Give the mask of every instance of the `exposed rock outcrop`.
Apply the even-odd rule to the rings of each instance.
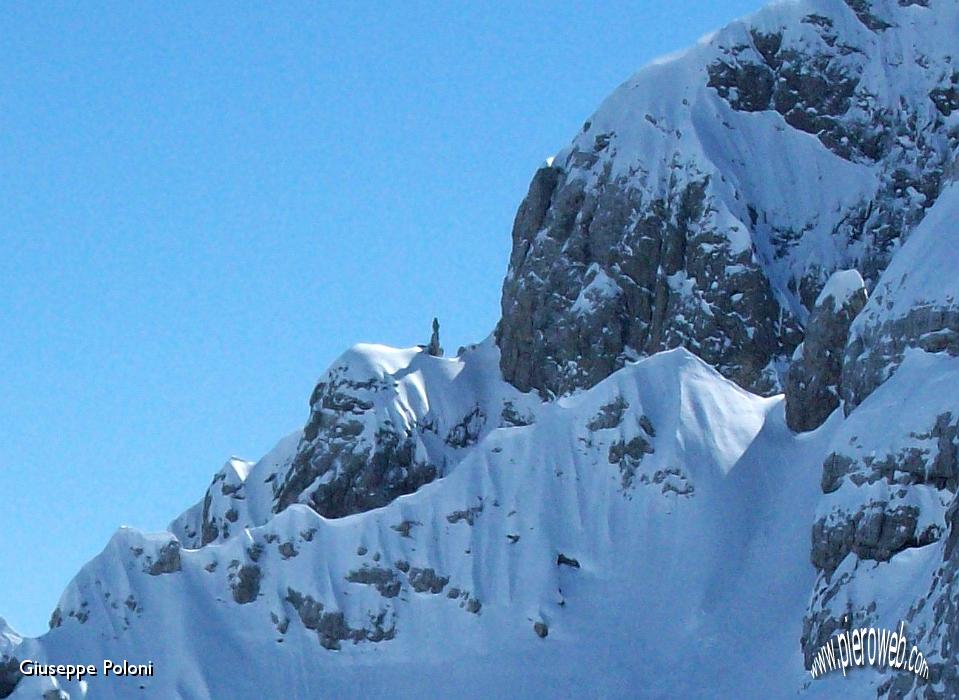
[[[916,686],[917,698],[939,699],[955,694],[956,675],[949,667],[959,629],[950,611],[955,609],[956,529],[957,489],[959,485],[959,412],[954,393],[959,383],[959,361],[952,341],[959,304],[959,289],[954,276],[940,273],[956,264],[956,215],[959,210],[959,188],[951,184],[881,277],[874,292],[852,325],[842,368],[841,389],[848,416],[833,438],[822,476],[823,497],[812,532],[811,560],[820,573],[804,626],[803,645],[808,663],[817,648],[841,627],[897,618],[907,620],[930,657],[930,683]],[[880,567],[885,561],[895,565],[899,576],[910,582],[896,595],[876,589],[872,579],[881,579],[885,590],[894,584]],[[891,679],[880,691],[888,697],[904,697],[917,681],[912,677]],[[926,554],[908,559],[903,553],[918,548]]]
[[[708,188],[710,176],[691,163],[676,163],[676,175],[663,193],[647,192],[628,179],[602,172],[593,185],[553,165],[538,171],[513,226],[513,253],[503,291],[502,318],[497,330],[504,376],[522,391],[535,389],[546,395],[561,394],[596,384],[632,358],[683,345],[746,386],[768,393],[780,385],[771,363],[789,353],[799,338],[788,314],[784,315],[748,243],[726,229],[721,207]],[[589,158],[575,149],[568,157],[571,162]],[[722,287],[709,280],[726,280]]]
[[[148,557],[143,570],[153,576],[174,573],[181,570],[181,545],[175,538],[159,549],[155,558]]]
[[[327,517],[337,517],[383,505],[400,495],[411,492],[437,477],[438,467],[427,460],[423,449],[418,446],[415,432],[384,412],[383,403],[377,411],[377,394],[388,395],[396,391],[393,384],[384,377],[354,377],[347,372],[352,368],[344,364],[332,369],[325,380],[318,384],[311,399],[311,416],[304,430],[302,445],[282,483],[278,484],[275,496],[275,509],[278,513],[292,503],[306,499],[313,508]]]
[[[14,650],[22,640],[7,624],[4,619],[0,617],[0,698],[7,698],[13,693],[19,683],[22,676],[19,669],[20,660],[15,655]]]
[[[798,433],[818,428],[840,404],[843,355],[848,340],[850,324],[868,300],[865,284],[857,270],[837,271],[832,275],[817,300],[805,328],[805,338],[795,351],[787,374],[785,389],[787,425]]]
[[[20,660],[14,657],[7,657],[0,654],[0,698],[7,698],[13,693],[19,683],[22,676],[19,669]]]
[[[371,618],[369,627],[351,627],[342,611],[327,610],[322,602],[317,601],[311,595],[305,595],[294,589],[288,589],[286,600],[293,608],[305,628],[316,632],[320,643],[327,650],[340,650],[341,642],[350,640],[355,643],[364,642],[381,642],[394,638],[396,628],[383,626],[387,615],[385,611]]]
[[[860,403],[895,372],[909,349],[916,348],[929,353],[943,353],[959,357],[959,282],[955,275],[943,274],[959,261],[955,250],[956,220],[959,215],[959,183],[951,183],[944,191],[940,201],[916,232],[910,243],[899,252],[873,292],[872,298],[851,328],[850,341],[845,352],[842,374],[842,391],[847,413]]]
[[[256,600],[260,590],[260,584],[262,577],[262,570],[257,564],[248,564],[239,568],[231,585],[234,600],[239,604],[247,604]]]

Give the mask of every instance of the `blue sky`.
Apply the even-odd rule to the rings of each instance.
[[[0,614],[21,632],[39,635],[69,578],[124,524],[155,531],[201,497],[213,473],[231,454],[255,459],[305,421],[312,384],[334,358],[356,341],[374,341],[403,346],[427,341],[433,315],[439,316],[447,349],[485,338],[498,318],[500,285],[506,267],[512,218],[537,165],[568,142],[604,96],[648,60],[688,45],[708,31],[761,6],[761,2],[678,0],[668,3],[282,3],[10,2],[0,5],[0,423]]]

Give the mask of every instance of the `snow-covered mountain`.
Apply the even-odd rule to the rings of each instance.
[[[487,340],[443,358],[436,342],[409,350],[357,344],[334,363],[312,391],[308,421],[255,464],[233,457],[216,473],[206,494],[159,535],[124,529],[74,578],[52,615],[49,633],[22,640],[0,621],[0,698],[605,697],[609,698],[958,697],[959,421],[959,256],[959,89],[957,0],[804,0],[776,4],[642,70],[611,95],[568,147],[537,172],[516,218],[500,323]],[[843,628],[896,627],[902,621],[930,664],[930,677],[869,669],[812,680],[808,672],[818,648]],[[68,679],[19,675],[23,658],[45,663],[153,662],[153,677]]]
[[[617,89],[585,124],[579,136],[536,175],[515,222],[510,267],[504,286],[498,338],[504,376],[521,389],[534,388],[547,395],[590,386],[638,356],[682,344],[744,386],[765,394],[778,390],[789,356],[802,338],[800,328],[827,278],[833,270],[856,268],[873,284],[912,228],[935,201],[955,161],[959,74],[953,64],[957,20],[955,2],[829,1],[781,2],[742,22],[732,24],[681,55],[653,63]]]

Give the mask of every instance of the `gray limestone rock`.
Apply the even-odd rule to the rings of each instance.
[[[14,692],[22,677],[19,668],[20,660],[14,657],[0,656],[0,698],[7,698]]]
[[[401,585],[392,569],[377,567],[364,566],[357,570],[350,571],[345,580],[350,582],[374,586],[381,595],[386,598],[394,598],[399,594]]]
[[[957,632],[943,615],[955,601],[950,569],[959,559],[954,547],[959,470],[957,435],[959,423],[950,411],[941,412],[931,420],[921,417],[927,409],[925,396],[919,405],[904,404],[898,433],[876,435],[874,414],[862,413],[871,407],[862,404],[850,414],[822,467],[823,509],[813,525],[810,557],[819,574],[808,611],[804,618],[803,649],[808,665],[819,646],[844,624],[843,617],[849,615],[857,625],[866,624],[874,615],[875,602],[854,585],[862,569],[868,572],[879,562],[890,562],[907,550],[932,546],[942,548],[942,565],[924,588],[921,570],[912,570],[918,584],[914,588],[913,614],[923,621],[926,647],[942,648],[944,659],[951,653],[946,640]],[[945,406],[952,401],[947,394],[937,398]],[[935,672],[949,675],[940,665]],[[949,696],[919,695],[930,699]],[[951,504],[944,516],[945,504]]]
[[[287,474],[275,486],[275,513],[295,502],[305,502],[326,517],[339,517],[385,505],[398,496],[412,492],[437,477],[438,468],[417,458],[417,439],[414,432],[399,428],[376,413],[372,396],[379,392],[393,391],[392,386],[375,378],[362,381],[350,378],[345,367],[334,368],[328,373],[328,378],[317,385],[311,400],[311,416],[305,428],[301,445]]]
[[[938,538],[938,532],[917,533],[919,511],[916,507],[908,506],[889,507],[888,502],[876,501],[847,515],[843,514],[833,518],[820,518],[813,527],[811,559],[814,566],[830,575],[850,552],[854,553],[862,560],[887,561],[895,554],[909,547],[923,546]]]
[[[288,587],[286,601],[293,607],[305,628],[316,632],[321,645],[327,650],[340,650],[341,642],[349,640],[355,643],[366,642],[375,643],[393,639],[396,633],[395,626],[385,628],[386,610],[370,615],[369,627],[351,627],[342,611],[326,611],[324,604],[307,595]]]
[[[466,509],[454,511],[446,515],[446,519],[451,525],[459,522],[465,522],[472,527],[478,515],[482,513],[485,506],[481,503]]]
[[[695,98],[661,108],[643,97],[653,87],[639,74],[612,95],[569,146],[536,173],[514,220],[509,270],[503,286],[502,315],[496,334],[504,377],[522,391],[536,390],[546,398],[594,385],[628,361],[676,346],[686,347],[745,388],[766,395],[780,390],[789,357],[802,338],[801,328],[827,278],[837,269],[857,269],[871,289],[894,255],[939,196],[954,166],[959,130],[948,118],[959,104],[959,72],[924,49],[894,60],[882,46],[897,25],[893,3],[850,0],[826,5],[798,20],[802,27],[738,24],[689,57],[702,62],[701,83],[684,87]],[[770,154],[788,153],[798,134],[817,140],[835,164],[854,164],[872,172],[870,184],[832,209],[801,213],[789,198],[767,199],[767,182],[749,183],[751,171],[764,164],[750,163],[734,133],[746,122],[727,117],[731,114],[777,114]],[[821,177],[793,182],[797,197],[826,202],[836,181]],[[916,85],[929,99],[902,100],[894,86],[898,80]],[[704,133],[709,139],[702,155],[688,157],[690,143]],[[713,154],[728,136],[731,151]],[[815,415],[798,419],[806,426],[818,419]]]
[[[512,401],[505,401],[501,414],[501,426],[516,427],[523,427],[532,424],[534,419],[532,415],[521,413],[516,407]]]
[[[413,567],[408,573],[410,584],[415,592],[422,593],[428,592],[433,594],[437,594],[441,593],[449,581],[449,577],[438,576],[433,568],[419,568]]]
[[[591,431],[610,429],[619,426],[629,405],[622,396],[617,396],[614,400],[600,407],[598,412],[587,424],[587,428]]]
[[[259,594],[262,575],[260,567],[254,564],[249,564],[241,567],[237,573],[231,585],[234,600],[239,604],[247,604],[255,601]]]
[[[449,446],[457,448],[464,448],[475,444],[482,432],[486,419],[485,415],[478,405],[459,422],[451,428],[446,438],[446,442]]]
[[[418,521],[408,520],[404,520],[397,524],[391,526],[392,529],[399,533],[403,538],[411,538],[411,532],[413,527],[422,525],[422,523]]]
[[[877,324],[866,324],[851,340],[845,351],[842,372],[842,393],[847,413],[858,405],[895,371],[902,361],[905,352],[910,348],[918,347],[928,352],[945,352],[953,356],[959,356],[959,304],[952,306],[929,306],[917,307],[903,317],[885,319]]]
[[[786,376],[785,389],[785,408],[787,425],[796,432],[804,432],[818,428],[840,404],[843,356],[851,323],[867,301],[865,285],[857,270],[834,272],[813,309],[805,328],[805,339],[796,351]]]
[[[621,475],[621,484],[624,491],[630,488],[644,457],[649,454],[653,454],[655,450],[651,443],[643,436],[638,435],[628,440],[619,440],[610,445],[608,452],[608,463],[618,465]]]
[[[799,341],[793,321],[781,309],[750,250],[736,251],[713,219],[715,208],[707,191],[709,177],[688,164],[684,183],[655,198],[623,179],[602,179],[592,188],[555,166],[539,170],[513,225],[513,250],[502,298],[502,318],[496,332],[504,377],[522,391],[534,389],[547,396],[592,386],[633,358],[680,346],[687,347],[743,385],[768,394],[779,386],[777,375],[769,369],[770,362],[786,356]],[[726,280],[725,288],[707,282],[718,279]]]
[[[177,572],[181,571],[181,544],[175,539],[162,547],[157,554],[155,561],[148,561],[144,566],[144,571],[150,575],[155,576]]]

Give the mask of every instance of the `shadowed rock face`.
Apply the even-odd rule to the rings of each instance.
[[[631,359],[683,345],[736,381],[760,393],[772,393],[779,385],[772,363],[784,357],[800,339],[793,323],[785,317],[750,249],[736,250],[715,220],[716,204],[707,192],[708,176],[689,171],[686,184],[678,184],[661,197],[653,198],[623,179],[605,179],[590,189],[553,166],[539,170],[515,219],[510,269],[503,288],[501,321],[496,331],[504,377],[522,391],[535,389],[547,396],[593,386]],[[706,282],[722,279],[721,286]],[[570,158],[589,156],[575,152]]]
[[[854,584],[862,568],[868,570],[878,562],[888,562],[905,551],[941,542],[953,518],[942,515],[951,501],[953,512],[959,474],[956,419],[949,413],[940,413],[926,429],[913,429],[914,421],[905,421],[901,433],[877,438],[868,432],[877,422],[870,416],[858,416],[853,412],[850,423],[834,443],[839,449],[828,456],[823,466],[821,514],[812,527],[810,560],[820,573],[804,623],[802,643],[808,666],[817,651],[838,629],[866,625],[887,611],[877,611],[871,595],[858,593]],[[920,610],[942,593],[938,582],[950,580],[935,576],[929,593],[920,586],[910,591]],[[878,455],[872,445],[890,444],[884,438],[903,447]],[[956,563],[946,556],[945,561],[954,567]],[[932,641],[939,645],[941,636]]]
[[[849,336],[849,329],[853,320],[866,303],[867,295],[862,279],[853,270],[835,273],[833,278],[855,276],[857,289],[847,289],[820,298],[807,323],[805,339],[796,352],[787,374],[785,390],[786,400],[785,412],[787,423],[792,430],[799,432],[809,431],[819,427],[838,406],[840,401],[843,355]],[[837,299],[837,294],[844,294],[843,298]]]
[[[255,601],[259,593],[262,574],[260,567],[254,564],[248,564],[240,568],[232,585],[233,597],[238,604],[247,604]]]
[[[941,650],[934,673],[946,681],[946,694],[925,687],[921,698],[953,697],[958,677],[946,661],[955,659],[959,632],[955,501],[959,476],[955,390],[918,370],[883,391],[911,356],[959,357],[959,295],[949,277],[948,295],[920,284],[956,267],[946,252],[955,246],[955,213],[936,219],[942,247],[894,267],[955,179],[959,146],[959,73],[954,69],[955,36],[925,40],[942,21],[954,22],[956,3],[839,0],[797,10],[792,23],[760,22],[723,31],[679,60],[699,62],[699,70],[679,70],[668,61],[624,84],[587,123],[572,144],[536,174],[514,222],[511,256],[497,334],[503,376],[515,386],[549,397],[593,386],[634,358],[677,346],[688,348],[746,389],[767,394],[785,387],[787,423],[796,431],[814,430],[843,403],[846,419],[823,458],[823,500],[812,524],[810,558],[819,575],[802,631],[806,661],[837,628],[873,622],[878,614],[866,573],[891,562],[928,583],[928,592],[917,591],[912,612],[930,649]],[[776,173],[790,190],[777,199],[767,190],[774,178],[749,179],[753,171],[765,172],[763,158],[793,163],[816,158],[822,166],[806,173],[784,168]],[[836,270],[856,271],[863,281],[840,299],[821,294]],[[907,551],[944,548],[939,570],[918,569]],[[681,105],[655,99],[682,83]],[[913,680],[882,688],[880,693],[899,698]],[[806,215],[802,201],[818,202]],[[845,194],[824,204],[839,189]]]
[[[810,13],[802,17],[801,24],[818,35],[818,41],[788,42],[783,31],[762,31],[752,27],[742,41],[727,46],[720,57],[708,65],[709,86],[735,110],[745,112],[777,112],[791,128],[815,136],[825,148],[846,161],[877,167],[878,187],[874,196],[848,210],[835,231],[847,239],[843,244],[865,243],[859,253],[853,253],[857,268],[870,284],[875,282],[888,264],[898,242],[921,220],[925,210],[935,201],[948,174],[957,137],[956,128],[947,126],[958,76],[932,67],[924,55],[916,56],[913,65],[926,71],[929,82],[928,101],[884,100],[881,93],[889,86],[870,85],[867,76],[877,59],[884,61],[887,68],[901,60],[882,44],[882,32],[898,27],[885,6],[870,0],[847,0],[846,4],[869,32],[856,36],[848,31],[848,17],[836,7],[827,14]],[[803,305],[810,309],[823,276],[813,274],[796,288]],[[773,245],[787,249],[797,244],[802,232],[784,231],[774,236]],[[820,263],[811,260],[810,270]]]
[[[11,657],[0,656],[0,698],[7,698],[13,693],[22,677],[19,670],[19,660],[15,658]]]
[[[144,571],[154,576],[179,572],[181,569],[181,545],[177,540],[173,540],[159,550],[155,561],[151,559],[148,563],[144,565]]]
[[[288,589],[286,600],[297,613],[305,628],[316,633],[322,646],[329,650],[339,650],[342,642],[349,640],[354,643],[367,642],[375,643],[394,639],[395,627],[385,628],[386,611],[370,618],[370,627],[352,628],[342,612],[325,610],[324,604],[293,589]]]
[[[278,486],[275,495],[275,512],[280,512],[294,502],[306,500],[316,511],[327,517],[339,517],[385,505],[398,496],[412,492],[437,477],[437,467],[418,458],[415,432],[405,430],[376,415],[372,394],[394,391],[391,383],[374,379],[358,381],[333,370],[325,381],[318,383],[311,400],[311,416],[304,430],[302,443],[288,473]]]
[[[928,352],[946,352],[953,356],[959,356],[959,305],[931,305],[913,309],[903,317],[886,319],[881,324],[865,326],[860,333],[853,337],[846,348],[842,373],[842,394],[849,412],[870,394],[901,364],[904,353],[911,348],[920,348]]]
[[[944,692],[940,693],[927,685],[923,688],[924,694],[917,693],[917,697],[937,700],[948,697],[959,689],[959,554],[956,547],[959,542],[959,501],[955,501],[947,515],[950,531],[950,535],[945,545],[942,563],[935,571],[928,591],[910,611],[910,619],[924,607],[932,611],[930,624],[918,631],[916,644],[935,660],[930,665],[930,684],[942,688]],[[891,679],[888,698],[904,697],[917,683],[913,677],[904,674],[899,678]]]

